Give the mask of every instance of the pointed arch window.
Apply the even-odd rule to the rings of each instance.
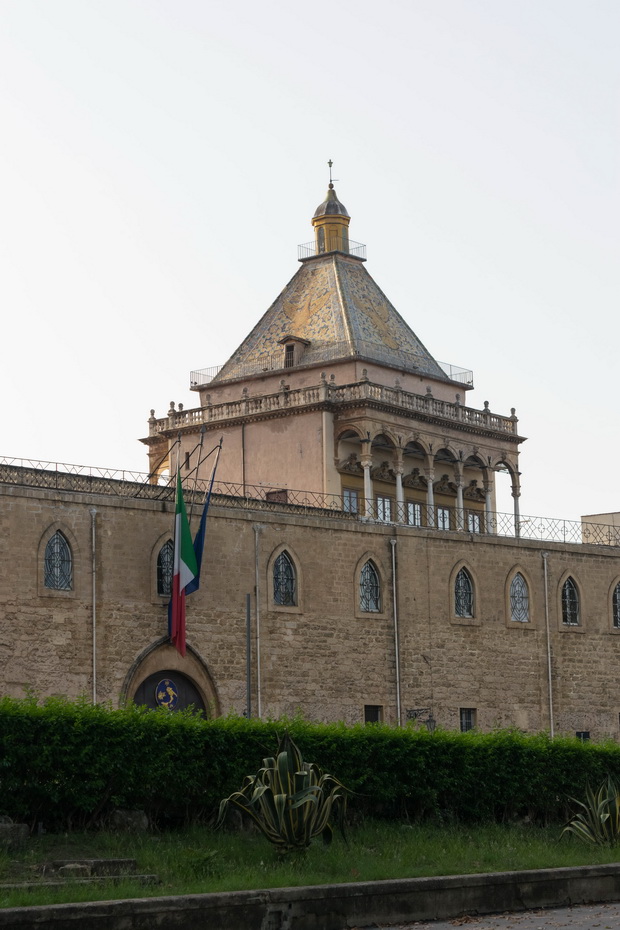
[[[297,602],[296,577],[295,569],[292,561],[287,552],[283,551],[275,560],[273,572],[273,594],[274,604],[281,606],[296,606]]]
[[[381,600],[380,581],[378,572],[373,562],[369,559],[364,565],[360,574],[360,610],[363,612],[380,612],[381,608]]]
[[[562,617],[563,623],[569,626],[578,626],[580,623],[580,606],[578,589],[573,579],[569,576],[564,583],[562,589]]]
[[[461,568],[456,576],[454,588],[454,596],[455,614],[457,617],[472,618],[474,614],[474,596],[472,579],[469,573],[465,568]]]
[[[51,589],[69,591],[73,586],[73,572],[71,548],[68,541],[61,531],[56,531],[46,544],[44,559],[44,587]]]
[[[157,562],[157,594],[163,596],[171,596],[172,590],[172,585],[174,558],[174,546],[173,541],[169,539],[163,545],[158,553]]]
[[[620,582],[615,586],[612,598],[612,621],[614,629],[620,629]]]
[[[513,578],[510,587],[510,617],[512,621],[525,623],[529,622],[529,591],[527,583],[521,573],[517,572]]]

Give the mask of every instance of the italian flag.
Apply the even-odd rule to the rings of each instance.
[[[169,621],[171,642],[183,657],[186,652],[185,587],[196,577],[198,570],[196,558],[183,497],[180,473],[178,468],[177,476],[173,574]]]

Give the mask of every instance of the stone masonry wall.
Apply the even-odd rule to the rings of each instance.
[[[252,594],[253,706],[257,703],[255,570],[258,563],[262,714],[302,714],[311,720],[363,721],[365,705],[380,705],[388,722],[396,718],[394,589],[400,640],[401,701],[403,720],[409,710],[430,708],[439,726],[459,727],[459,708],[474,708],[479,727],[514,726],[529,732],[548,728],[547,621],[549,629],[556,732],[590,731],[592,738],[619,735],[620,700],[616,672],[620,657],[620,631],[611,624],[611,594],[620,577],[620,554],[610,547],[549,544],[369,523],[321,514],[255,509],[214,504],[209,517],[202,587],[188,599],[187,621],[188,641],[198,655],[181,661],[191,679],[197,661],[212,682],[218,712],[243,712],[246,705],[245,594]],[[130,681],[139,683],[142,657],[151,649],[149,671],[161,653],[161,667],[166,669],[169,650],[152,651],[166,634],[166,600],[156,592],[156,554],[172,531],[173,503],[155,500],[0,484],[0,692],[19,696],[28,687],[42,694],[92,695],[92,509],[96,510],[96,539],[97,699],[119,704]],[[75,585],[70,592],[46,590],[42,573],[45,541],[60,528],[72,545]],[[298,605],[284,608],[273,604],[273,561],[284,547],[297,567]],[[374,614],[359,611],[359,570],[370,557],[381,578],[381,610]],[[510,578],[517,569],[527,578],[530,595],[530,623],[510,621],[508,594]],[[475,591],[474,618],[457,618],[454,613],[454,577],[462,565],[471,573]],[[562,624],[560,589],[568,573],[573,577],[581,597],[581,624],[576,628]],[[548,597],[546,610],[543,553],[548,553]],[[395,540],[395,586],[393,582],[391,540]]]

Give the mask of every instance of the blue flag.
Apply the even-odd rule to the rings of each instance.
[[[220,444],[213,469],[206,499],[204,505],[198,530],[194,540],[194,550],[197,567],[197,572],[193,579],[186,585],[185,590],[186,595],[190,594],[199,589],[200,585],[201,567],[205,540],[207,516],[211,497],[215,474],[221,449],[222,442],[220,439]]]

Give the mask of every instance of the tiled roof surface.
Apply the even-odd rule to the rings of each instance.
[[[258,362],[260,358],[284,351],[280,341],[288,335],[310,341],[303,355],[303,365],[359,356],[398,368],[405,366],[445,381],[446,375],[374,281],[360,261],[332,252],[305,262],[223,368],[215,380],[226,380],[242,376],[248,365]]]

